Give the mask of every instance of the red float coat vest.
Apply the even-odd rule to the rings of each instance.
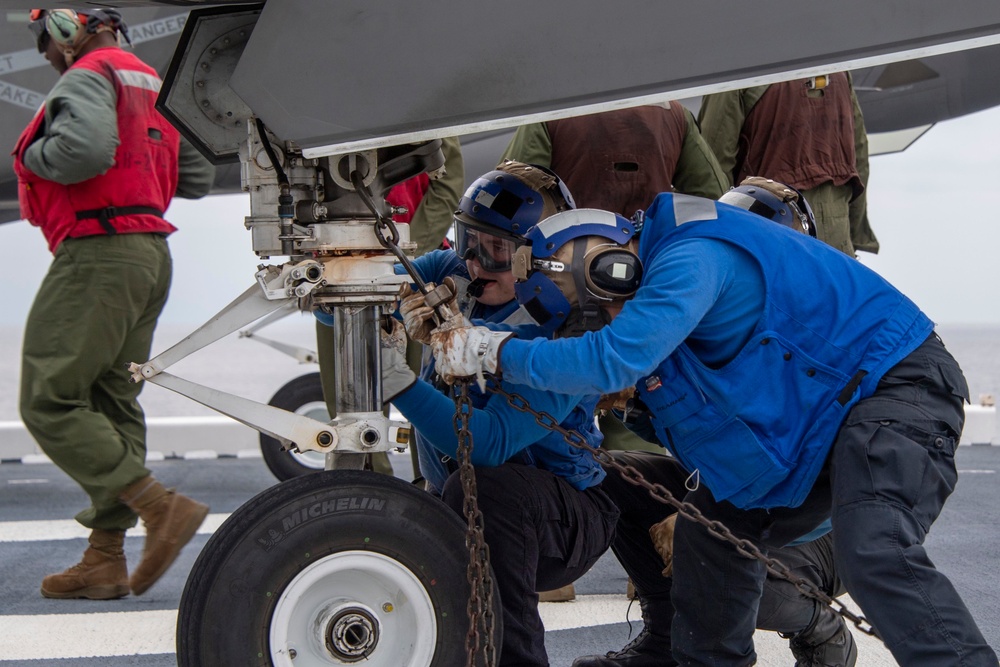
[[[687,131],[687,121],[683,108],[678,104],[671,104],[669,109],[658,106],[643,106],[548,122],[546,126],[551,142],[551,168],[566,184],[579,207],[612,211],[627,217],[649,206],[658,193],[672,191],[672,182]]]
[[[65,238],[117,233],[170,233],[177,230],[162,217],[175,192],[178,182],[179,133],[155,110],[154,105],[161,82],[156,72],[131,53],[113,47],[94,50],[77,61],[70,69],[87,69],[107,79],[115,89],[119,143],[112,167],[105,173],[75,184],[64,185],[39,177],[24,165],[24,153],[35,138],[44,131],[45,113],[44,105],[21,135],[14,149],[14,168],[18,178],[19,198],[22,217],[41,228],[53,253]]]
[[[393,186],[385,196],[387,202],[393,206],[400,206],[406,208],[408,212],[392,215],[393,222],[404,223],[410,223],[429,187],[430,181],[428,174],[421,173]]]
[[[854,118],[850,84],[847,75],[843,72],[831,74],[821,96],[812,97],[804,79],[770,85],[748,114],[740,134],[736,164],[740,172],[735,174],[734,183],[739,183],[749,176],[762,176],[806,191],[827,182],[839,185],[851,183],[857,197],[863,188],[856,168]]]

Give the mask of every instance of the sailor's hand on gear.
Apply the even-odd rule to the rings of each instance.
[[[662,574],[665,578],[672,576],[672,566],[673,540],[676,521],[678,515],[675,513],[658,523],[653,525],[649,530],[649,534],[656,550],[661,557],[665,565]]]
[[[389,402],[414,385],[417,380],[415,373],[407,366],[405,356],[392,346],[382,346],[381,351],[381,374],[383,401]]]
[[[436,369],[446,383],[451,384],[458,378],[476,377],[481,389],[485,389],[484,371],[496,374],[499,368],[499,353],[504,342],[514,334],[510,332],[495,332],[483,326],[471,326],[465,318],[454,317],[431,333],[431,348],[436,361]]]
[[[394,349],[405,358],[407,343],[407,336],[404,324],[394,317],[388,316],[383,321],[383,325],[380,329],[380,337],[381,347]],[[389,326],[389,331],[384,327]]]
[[[438,324],[435,318],[436,312],[435,308],[427,304],[427,297],[422,293],[414,291],[408,284],[404,284],[400,294],[401,303],[399,309],[404,321],[406,332],[412,340],[425,344],[430,344],[430,333]],[[445,307],[453,317],[458,311],[455,303],[456,287],[455,281],[450,276],[442,280],[442,286],[450,292],[452,298],[441,301],[441,305]],[[426,286],[432,290],[441,290],[436,288],[432,282]]]

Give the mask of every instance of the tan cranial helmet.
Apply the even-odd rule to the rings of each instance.
[[[803,233],[816,237],[815,220],[812,210],[801,192],[792,187],[773,180],[754,175],[743,180],[738,187],[731,189],[720,197],[718,201],[745,209]]]

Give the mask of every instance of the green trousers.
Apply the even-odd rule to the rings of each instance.
[[[150,473],[146,467],[145,418],[137,399],[143,384],[131,384],[127,363],[148,361],[156,321],[166,301],[171,278],[171,260],[166,239],[161,235],[142,233],[68,239],[59,246],[28,315],[23,346],[19,411],[26,427],[46,455],[81,486],[90,498],[91,507],[75,516],[80,523],[90,529],[121,530],[135,526],[136,515],[116,498],[124,488]]]
[[[855,246],[853,241],[850,214],[851,187],[847,185],[836,186],[828,182],[802,193],[810,205],[816,218],[817,236],[820,240],[850,256],[855,256]]]
[[[664,448],[660,445],[648,442],[629,430],[618,418],[609,413],[598,413],[598,426],[604,437],[601,448],[613,451],[641,451],[664,454]]]

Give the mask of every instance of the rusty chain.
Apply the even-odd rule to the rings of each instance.
[[[495,641],[495,616],[493,610],[494,584],[490,570],[489,548],[485,541],[483,530],[483,516],[478,507],[475,472],[471,460],[473,439],[469,424],[473,408],[469,394],[470,380],[456,382],[454,393],[456,411],[453,421],[458,443],[457,452],[459,464],[459,473],[463,491],[463,513],[467,522],[466,540],[470,555],[466,576],[470,586],[470,597],[468,603],[469,630],[466,639],[467,667],[475,667],[475,661],[480,649],[480,630],[483,630],[482,647],[486,667],[495,666],[498,652]]]
[[[737,537],[720,521],[708,519],[695,505],[676,499],[664,485],[647,481],[636,468],[617,461],[608,451],[590,446],[579,432],[565,429],[549,414],[534,410],[522,396],[510,393],[501,388],[494,377],[494,382],[487,384],[487,391],[504,397],[513,409],[533,415],[537,424],[550,431],[559,433],[569,445],[590,452],[599,463],[614,468],[627,482],[643,488],[657,501],[674,507],[680,515],[704,526],[714,537],[733,544],[740,555],[761,561],[770,573],[793,584],[802,594],[830,606],[836,613],[852,622],[858,630],[871,636],[877,636],[871,624],[862,616],[854,613],[836,598],[832,598],[808,581],[792,574],[790,568],[779,560],[767,556],[751,541]]]
[[[486,667],[497,665],[498,652],[495,639],[494,586],[490,568],[489,549],[483,533],[483,517],[478,507],[475,473],[471,460],[473,440],[469,424],[473,408],[469,394],[470,380],[457,382],[454,397],[456,408],[453,422],[458,444],[457,450],[460,478],[463,490],[463,513],[467,522],[466,541],[470,555],[467,571],[470,593],[467,608],[469,627],[466,638],[467,667],[474,667],[481,648]],[[399,245],[400,236],[392,219],[383,215],[375,205],[371,194],[363,184],[358,173],[351,175],[356,190],[375,218],[374,233],[379,243],[395,255],[422,293],[427,294],[429,289]],[[436,308],[439,318],[444,319],[446,313]]]

